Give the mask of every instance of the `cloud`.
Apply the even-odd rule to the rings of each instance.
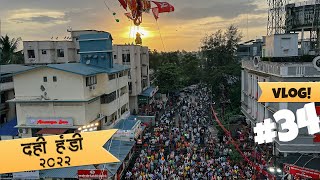
[[[60,24],[67,23],[68,21],[64,12],[58,11],[51,11],[43,9],[21,9],[19,10],[14,10],[9,12],[8,15],[9,13],[8,21],[14,22],[17,23],[23,23],[44,24]]]
[[[175,13],[175,18],[186,20],[191,20],[204,18],[211,17],[220,17],[224,19],[231,19],[236,17],[242,14],[259,14],[265,12],[265,10],[264,9],[260,9],[259,4],[254,3],[252,0],[246,1],[241,0],[235,1],[224,1],[218,0],[220,1],[215,1],[199,7],[190,6],[184,7],[176,12]]]

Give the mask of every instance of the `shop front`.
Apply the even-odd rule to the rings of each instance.
[[[32,117],[28,117],[26,120],[26,124],[22,124],[15,126],[20,129],[18,130],[20,135],[28,135],[34,137],[41,135],[45,136],[50,135],[56,135],[69,133],[73,133],[77,128],[77,126],[74,126],[74,122],[73,118],[69,117],[49,117],[45,118],[41,117],[42,118]]]
[[[153,87],[151,86],[144,91],[138,96],[138,100],[139,112],[145,113],[147,114],[152,111],[152,107],[151,105],[155,100],[155,96],[159,89],[157,85],[157,87]]]

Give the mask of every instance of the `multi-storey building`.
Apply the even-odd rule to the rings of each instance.
[[[320,80],[320,69],[312,62],[313,58],[310,59],[309,62],[276,62],[264,61],[256,57],[255,59],[242,61],[242,93],[241,97],[242,105],[242,111],[248,121],[253,125],[266,119],[269,118],[273,119],[273,114],[279,110],[284,109],[289,109],[295,113],[298,108],[303,108],[305,103],[259,103],[258,100],[261,94],[261,90],[257,82],[312,82]],[[269,46],[264,47],[267,57],[268,60],[272,60],[281,58],[284,61],[291,58],[298,58],[298,45],[297,40],[298,36],[295,34],[285,34],[283,35],[277,35],[267,38],[267,45]],[[276,138],[275,146],[278,153],[288,154],[289,153],[320,153],[320,144],[313,141],[314,136],[308,134],[307,128],[299,129],[299,136],[294,140],[290,142],[281,142]],[[280,44],[281,47],[272,45],[272,43]],[[272,56],[276,53],[276,57]],[[268,42],[269,39],[272,42]]]
[[[148,47],[145,47],[137,45],[113,45],[113,58],[115,64],[121,64],[130,67],[129,77],[130,107],[131,112],[138,112],[141,104],[148,102],[150,103],[154,95],[157,91],[157,87],[150,87],[150,80],[149,57],[149,51]]]
[[[51,64],[47,65],[37,66],[25,71],[21,71],[14,76],[15,99],[10,101],[16,104],[18,124],[22,137],[29,137],[38,134],[60,134],[66,132],[72,132],[78,130],[85,131],[89,131],[109,128],[114,123],[128,114],[129,106],[128,83],[128,68],[118,64],[113,65],[112,48],[112,36],[106,32],[102,32],[98,34],[83,34],[79,36],[79,53],[81,57],[80,63]]]
[[[79,51],[76,48],[75,43],[72,41],[25,41],[23,42],[24,50],[24,56],[25,64],[53,64],[64,63],[75,62],[79,61],[78,55],[77,55]]]
[[[9,65],[0,65],[0,136],[13,136],[17,135],[17,130],[15,129],[14,131],[14,127],[16,124],[16,109],[14,104],[10,104],[6,102],[9,101],[7,100],[14,99],[15,94],[14,90],[13,77],[11,76],[17,72],[30,69],[32,68],[26,66],[20,65],[11,64]]]

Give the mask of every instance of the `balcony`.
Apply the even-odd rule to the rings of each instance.
[[[246,61],[242,61],[242,67],[245,69],[271,75],[281,77],[320,77],[320,71],[317,71],[312,62],[275,62],[261,61],[255,65],[253,60],[244,60]]]

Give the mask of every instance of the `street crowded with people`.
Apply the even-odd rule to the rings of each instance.
[[[231,158],[232,154],[237,152],[230,142],[230,138],[225,135],[221,139],[216,137],[216,129],[210,113],[211,101],[207,88],[198,88],[185,92],[181,93],[172,107],[166,110],[156,123],[156,127],[144,135],[144,145],[132,166],[126,172],[126,179],[140,180],[151,179],[159,179],[163,180],[168,179],[195,179],[211,180],[238,179],[264,179],[263,175],[255,170],[242,159],[236,161]],[[261,169],[265,169],[267,158],[258,153],[254,146],[253,139],[253,135],[249,127],[244,126],[239,128],[237,135],[238,140],[234,142],[240,144],[239,148],[243,150],[245,155],[251,158]],[[259,161],[255,159],[259,156]]]

